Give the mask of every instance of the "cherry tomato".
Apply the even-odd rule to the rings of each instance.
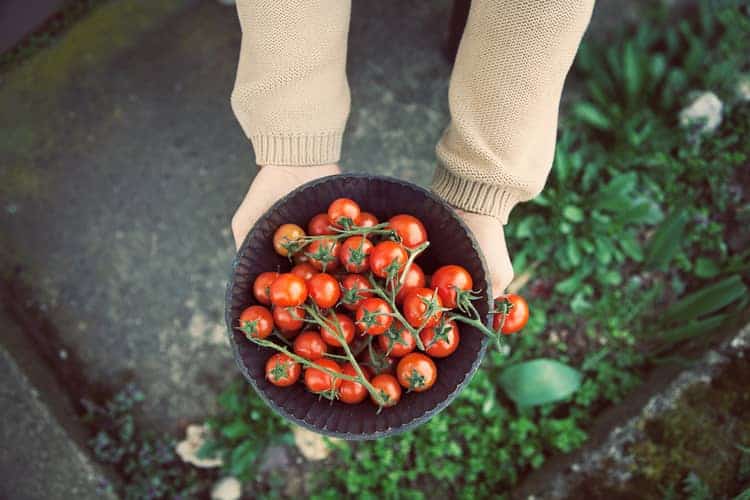
[[[360,331],[373,335],[382,335],[390,326],[393,320],[390,314],[394,312],[385,300],[374,297],[362,300],[356,312],[356,324]]]
[[[360,214],[360,206],[354,201],[347,198],[339,198],[330,203],[327,213],[329,223],[336,227],[353,226]]]
[[[294,341],[293,348],[294,353],[309,360],[316,360],[323,357],[326,352],[327,354],[328,346],[323,340],[321,336],[317,331],[311,330],[306,330],[299,334]]]
[[[339,399],[343,402],[349,404],[356,404],[360,403],[366,399],[368,392],[364,385],[359,383],[346,380],[342,380],[338,392]],[[343,374],[356,377],[358,374],[355,368],[349,363],[343,364],[342,372]],[[368,380],[369,379],[367,371],[363,368],[363,372]]]
[[[460,340],[459,330],[455,321],[441,321],[433,327],[426,328],[420,332],[420,337],[425,348],[425,352],[429,355],[436,358],[443,358],[452,354],[458,347]]]
[[[416,340],[409,330],[403,326],[400,322],[394,321],[391,327],[384,334],[377,337],[378,344],[380,348],[391,356],[396,357],[401,357],[413,351],[416,347]]]
[[[406,296],[403,303],[403,313],[406,320],[415,328],[426,328],[434,325],[439,321],[442,316],[442,302],[438,294],[427,288],[418,288],[410,291]]]
[[[305,252],[311,264],[317,269],[323,271],[329,271],[333,270],[337,267],[340,251],[340,246],[337,240],[333,239],[325,238],[324,239],[316,240],[312,242],[306,247]]]
[[[240,328],[246,336],[263,339],[268,337],[272,333],[273,327],[273,318],[271,313],[266,307],[255,305],[249,307],[242,311],[239,320],[239,324]]]
[[[291,333],[296,332],[301,329],[304,323],[305,312],[303,308],[299,307],[280,307],[278,306],[273,308],[273,314],[274,324],[284,333]]]
[[[370,254],[369,264],[374,275],[382,278],[386,278],[390,275],[393,277],[397,277],[408,259],[408,255],[405,249],[399,244],[389,240],[381,242],[374,246]]]
[[[372,242],[365,237],[361,236],[353,236],[346,239],[341,246],[339,257],[346,271],[352,273],[361,273],[366,272],[369,268],[369,254],[371,253],[373,246]]]
[[[502,320],[503,318],[503,313],[495,313],[493,320],[493,328],[497,331],[502,323],[502,334],[513,334],[524,328],[528,321],[529,315],[529,311],[528,304],[524,298],[519,295],[513,294],[508,295],[495,298],[495,308],[500,310],[503,301],[507,302],[509,309],[505,317],[504,324]]]
[[[304,262],[294,266],[290,272],[295,275],[303,279],[306,283],[310,278],[318,273],[317,269],[308,262]]]
[[[298,306],[304,303],[308,295],[308,289],[304,280],[295,274],[285,273],[280,275],[272,284],[270,288],[270,295],[271,303],[276,306],[289,307]]]
[[[375,226],[380,223],[376,216],[371,213],[367,212],[361,212],[357,219],[355,220],[355,224],[360,227],[371,227]]]
[[[409,249],[413,249],[427,241],[427,233],[421,221],[413,216],[405,214],[401,214],[393,217],[388,221],[388,227],[394,231],[399,237],[403,245]]]
[[[430,288],[437,289],[444,306],[452,309],[457,307],[457,290],[471,291],[473,286],[473,281],[471,276],[465,268],[457,265],[445,265],[436,270],[431,279]]]
[[[257,301],[265,305],[271,305],[270,294],[270,289],[271,285],[278,277],[280,273],[274,272],[264,272],[259,274],[255,280],[253,286],[253,293]]]
[[[335,234],[335,231],[330,227],[327,213],[318,214],[311,218],[308,224],[308,234],[311,236],[330,235]]]
[[[397,366],[397,375],[399,383],[405,388],[412,391],[419,392],[427,390],[433,386],[437,378],[437,367],[431,358],[421,353],[410,353],[403,357],[399,362]]]
[[[282,353],[276,353],[269,358],[266,363],[265,370],[266,378],[273,384],[280,387],[286,387],[292,385],[299,379],[301,372],[301,368],[300,364],[294,361],[288,356]]]
[[[403,284],[395,298],[395,302],[399,305],[402,304],[405,297],[412,289],[425,287],[426,281],[424,273],[420,266],[413,261],[406,273]]]
[[[371,385],[379,392],[382,398],[381,402],[376,401],[371,395],[372,402],[377,405],[385,407],[395,406],[399,402],[402,393],[401,388],[396,378],[392,375],[383,373],[376,376],[370,381]]]
[[[326,326],[321,328],[321,337],[329,346],[336,347],[342,347],[337,338],[339,333],[336,327],[336,323],[330,315],[326,320]],[[337,319],[342,333],[347,344],[351,343],[355,335],[355,328],[354,324],[350,318],[344,314],[340,313],[334,313]]]
[[[337,280],[329,274],[325,273],[319,273],[310,278],[307,283],[309,291],[309,295],[313,302],[320,308],[324,309],[334,307],[340,298],[341,292]]]
[[[342,302],[345,307],[351,311],[356,311],[356,310],[363,299],[370,297],[372,297],[372,293],[368,291],[371,286],[369,282],[364,276],[356,274],[348,274],[343,278],[341,283],[342,287]]]
[[[305,370],[304,379],[305,384],[310,391],[317,394],[324,393],[331,393],[337,389],[341,383],[341,379],[332,377],[331,375],[320,369],[310,367]],[[337,373],[341,373],[341,368],[337,362],[327,358],[322,358],[315,361],[315,363],[329,370]]]
[[[395,358],[388,356],[379,346],[372,349],[365,349],[361,357],[361,366],[365,366],[376,374],[386,373],[395,374]]]
[[[282,224],[275,232],[273,238],[273,245],[275,250],[278,254],[287,257],[290,253],[295,254],[301,247],[299,240],[306,235],[304,231],[300,226],[293,224]]]

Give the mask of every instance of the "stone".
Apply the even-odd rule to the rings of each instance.
[[[684,127],[689,127],[696,126],[698,131],[702,133],[711,133],[715,131],[721,123],[723,104],[713,92],[708,91],[700,94],[685,108],[679,112],[679,118],[680,124]]]
[[[242,494],[242,484],[237,478],[230,476],[219,479],[213,486],[211,492],[211,500],[238,500]]]
[[[198,456],[198,453],[205,442],[205,438],[207,431],[206,425],[189,425],[186,429],[186,438],[175,445],[175,451],[182,461],[193,465],[200,468],[214,468],[223,466],[223,461],[220,457],[210,458],[202,458]]]
[[[332,451],[325,440],[332,442],[341,442],[341,439],[326,437],[296,425],[292,429],[296,446],[300,452],[307,460],[314,461],[318,461],[326,459]]]

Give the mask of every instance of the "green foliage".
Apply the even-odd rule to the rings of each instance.
[[[581,383],[581,374],[576,370],[558,361],[549,359],[540,358],[513,365],[503,371],[498,381],[508,396],[518,405],[522,407],[550,403],[566,399],[578,389]]]
[[[82,401],[87,411],[83,419],[97,432],[89,443],[96,459],[115,468],[121,475],[124,485],[123,497],[129,499],[155,499],[192,498],[205,494],[210,484],[210,473],[202,472],[182,462],[174,451],[175,443],[173,439],[157,436],[141,429],[136,422],[134,414],[145,397],[134,385],[128,384],[109,401],[99,404],[86,400]]]

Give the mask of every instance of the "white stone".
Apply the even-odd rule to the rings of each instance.
[[[735,89],[738,98],[744,101],[750,101],[750,75],[742,75],[736,84]]]
[[[189,463],[200,468],[213,468],[222,466],[223,462],[220,457],[208,458],[201,458],[197,456],[199,451],[205,442],[205,436],[207,432],[205,425],[189,425],[186,430],[186,438],[175,446],[175,450],[177,454],[183,462]]]
[[[710,133],[716,130],[720,124],[722,119],[722,103],[719,99],[713,92],[708,91],[701,94],[689,105],[680,112],[679,117],[680,124],[683,126],[690,126],[697,123],[701,124],[699,132]]]
[[[211,500],[237,500],[241,497],[242,491],[242,486],[240,481],[236,478],[232,476],[228,476],[217,481],[212,488],[211,493]]]

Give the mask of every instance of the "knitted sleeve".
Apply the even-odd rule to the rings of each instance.
[[[244,131],[252,143],[258,165],[310,165],[332,163],[339,160],[342,135],[349,112],[350,94],[345,72],[348,32],[351,6],[349,0],[237,0],[237,7],[242,33],[242,40],[236,79],[231,98],[232,108]]]
[[[468,211],[496,216],[505,224],[510,211],[517,202],[529,200],[540,192],[549,173],[554,154],[559,103],[564,81],[592,12],[594,0],[473,0],[466,28],[459,49],[450,84],[449,101],[451,120],[437,147],[438,163],[432,189],[453,205]]]

